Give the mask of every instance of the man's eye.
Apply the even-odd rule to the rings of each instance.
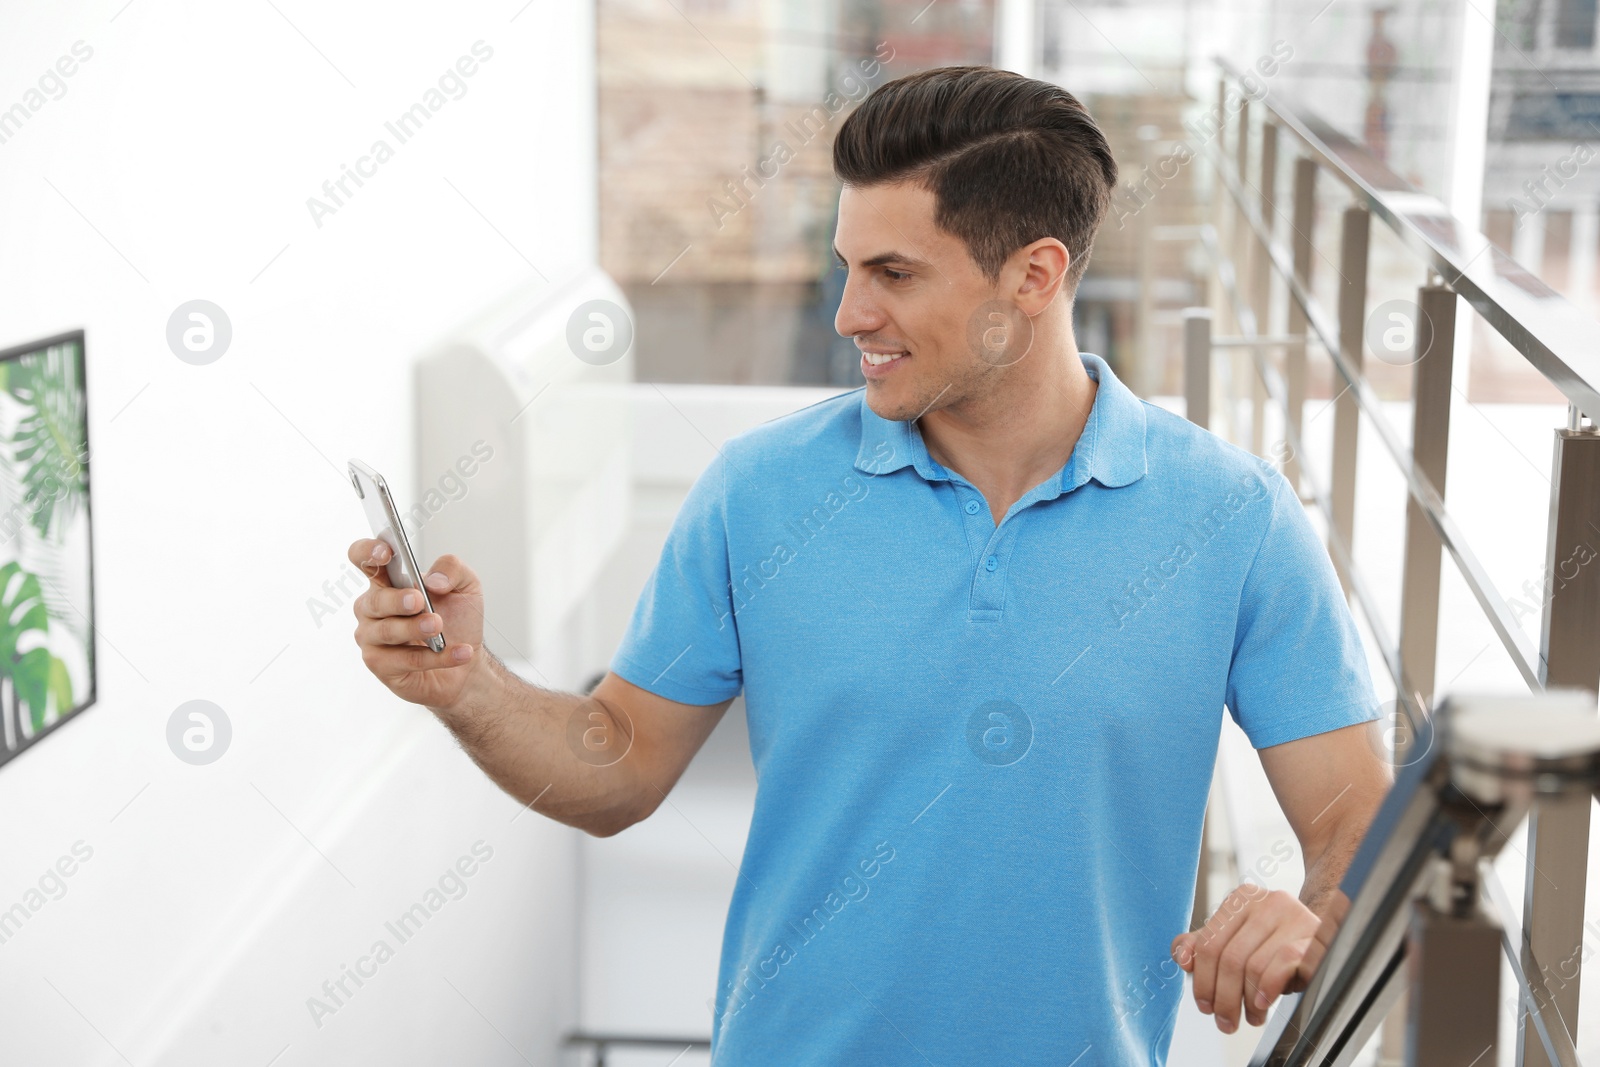
[[[906,279],[910,277],[910,273],[884,268],[884,276],[893,281],[898,281]]]

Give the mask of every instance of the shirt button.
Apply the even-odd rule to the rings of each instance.
[[[977,514],[981,507],[981,505],[978,501],[975,500],[967,502],[963,507],[967,514]]]
[[[997,569],[998,563],[997,557],[993,555],[990,555],[985,558],[984,563],[985,568],[989,571],[993,571]]]

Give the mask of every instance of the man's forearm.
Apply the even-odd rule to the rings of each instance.
[[[575,694],[543,689],[518,678],[485,649],[478,649],[481,659],[460,700],[448,708],[430,707],[478,766],[510,795],[545,816],[600,836],[615,833],[636,821],[640,807],[640,785],[630,760],[624,758],[603,767],[580,758],[570,745],[574,719],[580,719],[578,734],[611,731],[611,737],[627,749],[626,722],[601,701]]]
[[[1342,879],[1359,847],[1370,819],[1348,820],[1334,832],[1318,854],[1309,856],[1302,888],[1299,895],[1301,902],[1319,915],[1325,915],[1329,904],[1338,891]]]

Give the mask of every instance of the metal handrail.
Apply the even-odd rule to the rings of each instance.
[[[1257,208],[1245,195],[1236,167],[1213,143],[1205,148],[1240,212],[1306,316],[1309,329],[1322,341],[1330,358],[1350,386],[1351,393],[1406,480],[1408,489],[1461,570],[1467,585],[1484,610],[1493,629],[1519,672],[1534,692],[1543,689],[1537,651],[1532,648],[1485,569],[1446,510],[1440,493],[1415,465],[1411,452],[1382,415],[1379,398],[1360,372],[1353,368],[1342,352],[1338,327],[1294,275],[1290,251],[1273,239]],[[1241,333],[1254,334],[1254,312],[1240,324]],[[1398,676],[1395,681],[1403,693],[1409,688]],[[1596,342],[1600,345],[1600,324],[1596,325]]]
[[[1405,985],[1419,996],[1412,1051],[1428,1064],[1466,1065],[1449,1054],[1493,1048],[1495,1020],[1482,1010],[1499,999],[1499,955],[1508,956],[1534,1029],[1552,1065],[1581,1067],[1562,1019],[1545,1017],[1554,1004],[1493,871],[1492,860],[1510,841],[1503,830],[1522,821],[1538,799],[1591,802],[1600,778],[1600,724],[1584,713],[1582,698],[1569,689],[1525,697],[1484,697],[1446,700],[1423,727],[1427,743],[1419,760],[1404,769],[1384,801],[1338,889],[1349,911],[1305,991],[1281,1002],[1250,1062],[1252,1067],[1342,1067],[1350,1062]]]
[[[1304,147],[1330,174],[1338,178],[1436,272],[1581,412],[1600,418],[1600,323],[1584,314],[1474,229],[1462,225],[1438,199],[1421,191],[1368,152],[1366,148],[1321,119],[1266,102],[1278,125],[1294,133]],[[1218,56],[1217,64],[1236,82],[1243,74],[1227,59]]]
[[[1267,400],[1282,411],[1289,454],[1283,470],[1305,500],[1328,516],[1327,544],[1348,594],[1365,616],[1413,729],[1426,731],[1436,665],[1441,551],[1449,554],[1506,652],[1532,693],[1577,686],[1592,695],[1600,684],[1600,568],[1569,577],[1564,570],[1600,527],[1600,323],[1594,322],[1354,141],[1316,117],[1261,94],[1226,119],[1229,85],[1243,75],[1222,59],[1218,135],[1233,131],[1227,152],[1217,137],[1203,140],[1198,154],[1216,168],[1218,224],[1189,227],[1214,260],[1220,291],[1241,335],[1225,345],[1247,349],[1254,365],[1250,448],[1261,454]],[[1443,502],[1457,299],[1469,306],[1569,400],[1566,427],[1555,426],[1547,566],[1575,590],[1544,602],[1540,641],[1530,642]],[[1526,852],[1529,877],[1522,924],[1516,924],[1498,882],[1482,879],[1484,890],[1502,916],[1500,950],[1511,956],[1525,1022],[1518,1034],[1518,1064],[1574,1065],[1578,977],[1553,992],[1541,978],[1536,958],[1559,958],[1582,932],[1589,807],[1552,806],[1535,799]],[[1430,275],[1416,297],[1419,314],[1410,444],[1390,425],[1362,369],[1370,220],[1383,221]],[[1392,641],[1373,595],[1353,557],[1357,441],[1362,421],[1373,431],[1407,484],[1406,551],[1398,644]],[[1347,1065],[1345,1044],[1378,1022],[1395,1004],[1400,954],[1373,950],[1354,962],[1337,958],[1368,939],[1364,919],[1353,911],[1318,972],[1341,1020],[1319,1013],[1320,1025],[1339,1047],[1322,1049],[1318,1063]],[[1307,342],[1318,340],[1348,387],[1337,395],[1331,494],[1300,462]],[[1338,319],[1318,305],[1310,286],[1315,178],[1323,170],[1338,178],[1354,199],[1344,211]],[[1207,423],[1212,359],[1211,311],[1184,311],[1186,393],[1192,418]],[[1290,240],[1274,239],[1280,133],[1298,140]],[[1250,104],[1265,110],[1259,158],[1265,195],[1246,178],[1251,146]],[[1285,337],[1256,315],[1270,313],[1275,280],[1287,288],[1290,316]],[[1562,882],[1532,878],[1542,863],[1559,866]],[[1295,1027],[1313,1022],[1314,999],[1297,1007]],[[1145,222],[1145,239],[1180,237],[1173,226],[1158,229]],[[1451,1043],[1440,1031],[1421,1024],[1439,1049]],[[1263,349],[1286,349],[1282,372]],[[1230,214],[1229,249],[1223,249],[1218,230]],[[1234,263],[1251,266],[1248,294]]]
[[[1398,697],[1406,706],[1414,724],[1427,718],[1428,708],[1406,682],[1397,644],[1391,640],[1386,624],[1378,608],[1376,598],[1355,566],[1352,546],[1348,545],[1334,527],[1331,497],[1311,472],[1302,465],[1299,475],[1310,491],[1311,498],[1328,519],[1330,554],[1348,577],[1351,589],[1373,634],[1386,667],[1395,681]],[[1230,298],[1242,334],[1248,338],[1258,337],[1254,313],[1238,294],[1231,265],[1221,250],[1213,226],[1202,226],[1201,240],[1218,267],[1218,276]],[[1287,388],[1278,370],[1269,363],[1259,347],[1252,347],[1249,353],[1270,398],[1286,410],[1289,405]],[[1305,455],[1302,439],[1291,423],[1285,421],[1286,442],[1296,455]]]

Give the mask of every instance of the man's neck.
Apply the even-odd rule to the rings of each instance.
[[[1073,344],[1047,363],[1041,360],[1038,375],[1012,377],[1001,390],[923,415],[917,422],[930,455],[940,464],[962,475],[984,494],[997,523],[1021,496],[1060,470],[1068,462],[1088,420],[1099,385],[1088,374]]]

